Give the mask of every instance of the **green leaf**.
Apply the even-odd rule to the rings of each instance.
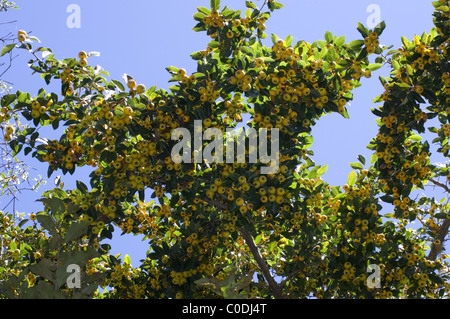
[[[345,42],[346,38],[345,36],[341,36],[334,40],[334,44],[337,46],[342,46]]]
[[[197,7],[197,10],[200,12],[206,14],[204,15],[209,15],[211,14],[211,10],[207,8],[203,7]]]
[[[361,48],[364,44],[364,41],[362,40],[354,40],[349,43],[348,44],[349,48],[353,50],[357,50]]]
[[[374,63],[369,65],[368,65],[367,69],[371,70],[369,71],[374,71],[379,69],[384,65],[381,63]]]
[[[386,25],[385,21],[380,22],[374,29],[374,33],[375,32],[379,35],[381,35],[386,27]]]
[[[198,13],[195,13],[193,17],[194,17],[194,20],[199,21],[201,22],[205,16],[205,14],[200,12],[196,12]]]
[[[292,35],[288,35],[285,40],[285,46],[288,47],[292,45],[293,41],[293,37]]]
[[[15,46],[14,42],[13,44],[10,44],[3,47],[1,51],[1,55],[0,56],[3,56],[11,51]]]
[[[422,141],[423,138],[420,136],[416,134],[414,134],[410,136],[409,139],[416,142]]]
[[[210,5],[212,10],[219,10],[220,8],[220,0],[210,0]]]
[[[369,36],[369,31],[364,25],[359,22],[357,24],[357,29],[361,34],[364,38]]]
[[[271,37],[271,39],[274,45],[275,44],[281,39],[275,34],[272,34]]]
[[[358,162],[353,162],[355,163],[350,163],[350,166],[354,169],[363,169],[363,165],[362,164]]]
[[[365,165],[366,161],[364,156],[360,155],[358,155],[358,160],[363,164],[361,165]]]
[[[55,235],[56,233],[56,224],[53,218],[45,213],[41,213],[37,214],[37,219],[40,224],[47,230],[48,230],[51,235]]]
[[[124,86],[121,82],[116,80],[112,80],[112,81],[117,88],[118,88],[120,92],[124,92],[125,91],[125,87]]]
[[[269,10],[273,11],[279,9],[283,8],[283,5],[281,3],[274,1],[268,3]]]
[[[125,255],[124,259],[124,263],[129,264],[127,265],[131,265],[131,259],[129,255],[127,255],[129,254]]]
[[[317,176],[319,177],[326,173],[328,169],[328,165],[324,165],[326,166],[320,167],[317,171]]]
[[[17,94],[8,94],[10,95],[6,95],[1,98],[1,106],[4,107],[5,107],[9,105],[14,102],[17,96],[15,95]]]
[[[246,1],[245,4],[247,8],[255,9],[257,8],[255,4],[251,1]]]
[[[355,184],[357,175],[355,171],[352,171],[348,176],[348,180],[347,184],[350,186],[353,186]]]
[[[56,264],[50,260],[48,259],[42,259],[39,263],[35,264],[30,267],[31,271],[35,274],[41,276],[46,279],[49,280],[53,281],[54,279],[54,272],[56,269]]]
[[[331,32],[330,31],[326,31],[325,35],[324,37],[327,42],[330,43],[333,41],[333,36]]]
[[[81,222],[73,222],[69,227],[66,232],[64,240],[66,244],[67,243],[73,240],[77,239],[81,237],[87,233],[88,225],[88,223],[84,221],[79,221]]]
[[[87,186],[82,182],[80,181],[76,181],[77,190],[78,188],[81,192],[86,193],[88,190]]]

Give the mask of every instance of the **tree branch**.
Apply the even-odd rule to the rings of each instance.
[[[277,283],[273,277],[267,264],[261,255],[250,233],[244,227],[240,227],[239,230],[240,234],[251,251],[252,255],[261,271],[276,299],[284,299],[281,286]],[[212,199],[206,198],[204,201],[222,210],[228,210],[227,205]]]
[[[448,187],[444,184],[440,182],[433,179],[429,179],[429,181],[431,181],[434,185],[439,186],[445,189],[446,192],[450,193],[450,188]]]
[[[259,252],[259,251],[251,235],[243,226],[239,228],[241,234],[249,248],[255,260],[263,274],[266,280],[276,299],[284,299],[281,287],[274,279],[271,273],[269,268]]]

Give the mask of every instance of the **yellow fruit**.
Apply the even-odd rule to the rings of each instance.
[[[12,126],[8,126],[6,129],[7,134],[11,135],[12,134],[14,133],[14,128]]]
[[[27,34],[24,30],[20,30],[18,33],[18,39],[20,42],[24,42],[27,38]]]
[[[374,40],[378,38],[378,34],[375,32],[371,32],[369,36],[369,38],[373,39]]]
[[[242,70],[237,70],[235,73],[235,77],[238,79],[243,79],[245,75],[245,72]]]
[[[131,79],[129,81],[128,79],[127,86],[129,89],[134,89],[136,86],[137,85],[135,80]]]
[[[139,84],[136,88],[136,90],[138,94],[142,94],[145,93],[146,89],[145,85],[141,84]]]
[[[421,85],[417,85],[415,88],[415,92],[419,94],[422,94],[424,90],[424,89]]]
[[[87,57],[87,55],[85,51],[80,51],[78,55],[79,59],[86,59]]]
[[[79,62],[79,64],[82,68],[83,67],[87,66],[87,60],[83,59],[82,58]]]

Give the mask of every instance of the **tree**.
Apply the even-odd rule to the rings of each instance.
[[[380,45],[379,38],[386,26],[382,22],[371,31],[359,23],[360,38],[347,43],[345,37],[326,32],[324,39],[309,43],[271,36],[272,46],[265,46],[263,40],[267,37],[265,23],[282,4],[269,0],[260,7],[247,0],[245,13],[220,6],[219,0],[211,0],[211,8],[197,7],[195,32],[205,32],[210,39],[206,48],[191,55],[198,62],[197,71],[190,75],[183,68],[167,67],[174,85],[168,91],[136,83],[131,75],[124,75],[125,82],[107,79],[108,73],[87,63],[91,54],[81,51],[77,57],[58,60],[49,48],[33,48],[25,32],[19,33],[18,42],[32,54],[31,68],[48,83],[61,82],[61,92],[48,93],[42,88],[35,97],[23,92],[6,95],[0,103],[10,114],[24,117],[31,126],[13,133],[10,147],[16,153],[22,152],[48,165],[48,176],[57,171],[73,174],[82,166],[93,167],[88,181],[78,181],[75,190],[64,190],[62,185],[43,194],[44,211],[37,213],[32,226],[15,228],[17,235],[29,238],[18,247],[17,237],[10,236],[3,270],[15,268],[0,281],[4,297],[186,298],[305,298],[446,298],[448,287],[448,265],[442,252],[450,224],[447,210],[448,166],[431,163],[432,144],[438,146],[436,152],[444,157],[448,156],[450,78],[448,73],[449,1],[435,1],[435,28],[410,42],[405,37],[402,48],[396,50]],[[379,134],[367,145],[373,152],[370,162],[360,155],[343,187],[330,185],[321,178],[328,168],[313,163],[311,127],[325,114],[335,112],[348,118],[346,106],[353,97],[352,90],[371,78],[372,72],[384,65],[393,68],[389,78],[380,78],[385,92],[374,100],[383,105],[372,110],[379,119]],[[110,247],[103,243],[118,227],[125,234],[144,234],[149,246],[147,257],[139,268],[132,267],[128,258],[121,259],[108,253]],[[272,146],[272,156],[278,159],[270,164],[251,134],[226,134],[242,125]],[[72,289],[67,284],[67,267],[74,263],[82,268],[81,287]],[[430,183],[444,191],[443,200],[423,195],[422,191]],[[41,126],[50,126],[61,135],[58,139],[47,139],[38,132]],[[423,222],[419,228],[409,230],[406,225],[415,220]],[[238,155],[231,162],[219,159],[225,153]],[[250,147],[239,154],[239,142],[244,140]],[[113,288],[108,292],[95,292],[98,286]],[[426,141],[426,130],[435,135],[431,143]],[[45,52],[40,59],[36,52]]]

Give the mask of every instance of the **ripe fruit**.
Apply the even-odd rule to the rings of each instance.
[[[79,59],[80,59],[82,60],[87,58],[87,55],[85,51],[80,51],[78,55]]]
[[[419,94],[422,94],[424,90],[423,86],[419,85],[418,84],[415,88],[415,92]]]
[[[145,85],[141,84],[140,84],[136,87],[136,91],[138,94],[142,94],[145,93],[146,89]]]
[[[18,33],[18,39],[20,42],[24,42],[27,38],[27,34],[24,30],[20,30]]]
[[[87,60],[83,59],[82,58],[79,62],[80,67],[84,67],[87,66]]]
[[[136,86],[137,85],[135,80],[134,79],[130,79],[129,81],[128,79],[127,86],[129,89],[134,89]]]
[[[14,133],[14,128],[12,126],[8,126],[6,129],[6,133],[10,135]]]

